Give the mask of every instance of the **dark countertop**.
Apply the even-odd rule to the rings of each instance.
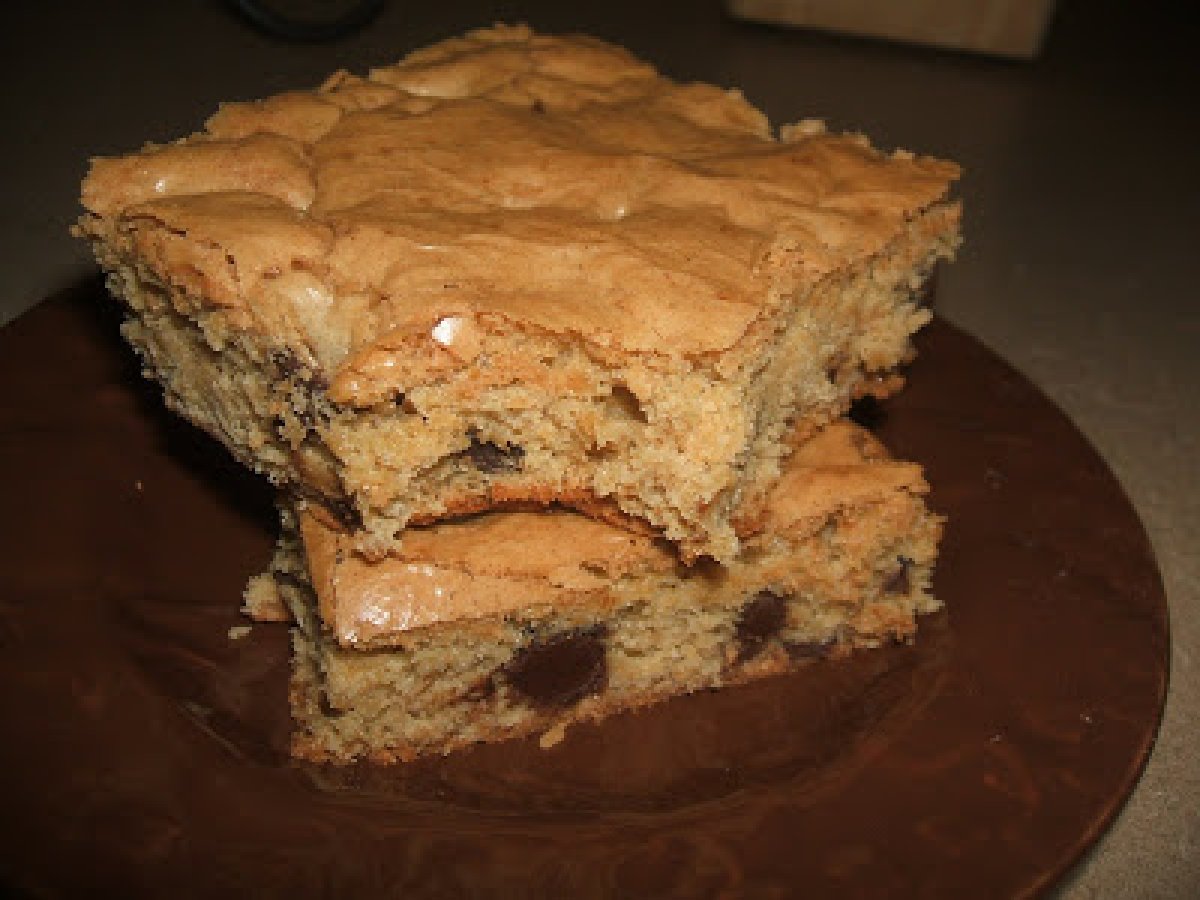
[[[1041,59],[1019,63],[739,23],[724,16],[718,2],[570,4],[538,2],[429,4],[416,7],[392,1],[370,27],[336,43],[304,45],[269,39],[245,26],[218,0],[171,3],[131,0],[123,3],[23,4],[6,12],[3,46],[6,196],[0,220],[0,322],[92,273],[86,251],[66,235],[88,155],[125,152],[148,140],[168,140],[195,129],[223,100],[246,99],[316,82],[338,66],[358,71],[392,61],[416,46],[495,20],[524,21],[548,31],[585,31],[623,43],[672,76],[740,87],[777,122],[820,116],[838,130],[862,130],[883,146],[901,146],[962,162],[967,242],[959,260],[940,278],[939,311],[1009,359],[1064,408],[1110,464],[1139,511],[1158,555],[1171,609],[1173,649],[1171,690],[1161,733],[1143,780],[1114,826],[1062,888],[1063,897],[1186,897],[1200,884],[1200,738],[1192,712],[1200,696],[1200,674],[1191,651],[1200,636],[1200,481],[1196,461],[1200,451],[1200,313],[1191,272],[1191,245],[1200,233],[1200,194],[1195,173],[1200,121],[1190,89],[1197,74],[1194,34],[1157,4],[1062,2]]]

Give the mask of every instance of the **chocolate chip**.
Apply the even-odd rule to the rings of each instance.
[[[537,114],[544,114],[546,111],[546,107],[544,103],[541,99],[535,99],[531,105],[531,111]]]
[[[272,362],[281,375],[285,378],[290,377],[298,373],[301,367],[300,361],[294,354],[289,351],[283,351],[282,350],[272,352],[270,357]]]
[[[356,531],[361,529],[364,524],[362,516],[360,512],[348,497],[332,495],[324,493],[300,482],[292,482],[287,486],[298,497],[319,504],[348,531]]]
[[[486,474],[521,471],[523,467],[524,449],[519,446],[507,442],[503,447],[493,442],[480,440],[476,431],[472,430],[468,434],[470,443],[465,453],[477,470]]]
[[[323,393],[329,389],[330,384],[327,378],[319,372],[314,372],[298,381],[299,385],[312,393]]]
[[[332,705],[325,691],[321,689],[318,693],[318,705],[321,712],[324,716],[336,718],[345,714],[345,710],[338,709]]]
[[[787,621],[787,598],[770,591],[765,590],[757,593],[744,605],[739,615],[735,629],[735,637],[739,644],[737,663],[745,662],[757,656],[763,649],[768,641],[782,630]]]
[[[608,633],[607,625],[597,624],[587,628],[555,634],[535,641],[517,651],[500,672],[513,690],[534,706],[545,707],[563,707],[571,705],[585,697],[602,691],[607,683],[607,660],[605,640]]]
[[[856,424],[869,430],[877,429],[884,422],[885,416],[884,406],[877,398],[870,394],[866,394],[853,401],[848,412],[848,417]]]
[[[883,589],[885,593],[903,595],[908,595],[911,591],[911,581],[909,575],[909,571],[913,563],[912,559],[902,556],[898,556],[898,569],[884,581]]]
[[[341,497],[322,497],[321,501],[330,514],[335,517],[346,530],[352,532],[361,530],[364,525],[362,514],[349,498]]]

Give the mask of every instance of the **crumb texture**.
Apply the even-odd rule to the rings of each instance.
[[[301,537],[280,546],[307,562],[307,577],[287,579],[282,588],[297,619],[292,703],[298,726],[294,749],[302,757],[343,762],[362,757],[394,762],[488,740],[540,733],[553,745],[572,722],[596,719],[688,692],[763,677],[818,659],[914,636],[917,616],[938,607],[928,590],[941,524],[924,506],[925,483],[915,465],[890,460],[866,434],[848,425],[834,425],[803,446],[780,484],[779,513],[730,566],[683,567],[663,544],[569,512],[493,513],[425,529],[381,560],[364,560],[340,534],[303,510],[285,512],[286,532]]]

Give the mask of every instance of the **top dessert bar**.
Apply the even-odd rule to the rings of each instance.
[[[409,524],[516,502],[566,502],[601,517],[648,524],[678,543],[685,557],[733,558],[741,538],[762,525],[762,499],[778,476],[790,431],[811,432],[843,412],[855,395],[893,390],[913,332],[930,317],[915,295],[929,269],[958,245],[959,204],[947,197],[957,166],[904,152],[880,153],[862,136],[831,134],[812,121],[773,130],[738,91],[671,81],[625,51],[590,38],[541,36],[523,27],[498,26],[432,45],[363,78],[339,71],[317,89],[222,106],[200,133],[123,157],[95,159],[84,184],[80,227],[131,313],[124,330],[175,409],[224,441],[241,460],[337,515],[367,550],[386,547]]]

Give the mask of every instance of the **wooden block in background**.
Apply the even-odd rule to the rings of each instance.
[[[1036,56],[1053,12],[1054,0],[725,0],[730,14],[743,19],[819,29],[1024,59]]]

